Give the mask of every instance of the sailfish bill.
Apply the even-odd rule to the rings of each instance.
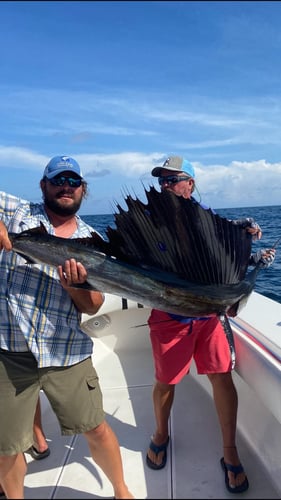
[[[65,239],[48,234],[43,226],[18,233],[8,233],[13,245],[13,251],[31,263],[45,264],[56,267],[64,264],[66,259],[74,258],[85,266],[88,274],[87,282],[78,287],[111,293],[164,311],[187,316],[206,316],[226,313],[234,317],[246,302],[254,287],[259,267],[248,272],[248,264],[251,253],[251,237],[244,226],[235,224],[208,209],[203,208],[194,200],[186,200],[167,191],[159,192],[153,187],[146,191],[147,204],[129,195],[125,199],[127,210],[118,205],[114,217],[115,227],[108,226],[106,230],[107,239],[103,240],[96,232],[89,238]]]

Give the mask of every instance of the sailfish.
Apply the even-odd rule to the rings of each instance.
[[[247,231],[247,223],[236,223],[218,215],[208,208],[204,208],[194,199],[185,199],[167,191],[160,192],[151,186],[145,190],[146,201],[141,201],[138,197],[127,194],[124,198],[126,209],[117,203],[114,215],[114,224],[107,226],[105,239],[95,232],[88,238],[65,239],[48,234],[44,227],[31,229],[18,233],[8,233],[13,245],[13,250],[30,262],[48,264],[52,266],[63,265],[66,259],[73,258],[82,263],[87,271],[87,282],[76,286],[110,293],[168,312],[192,317],[199,316],[224,315],[235,316],[246,303],[254,287],[260,266],[248,271],[248,266],[251,253],[252,237]]]

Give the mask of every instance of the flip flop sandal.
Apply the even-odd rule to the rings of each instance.
[[[225,462],[223,456],[220,461],[220,463],[225,475],[225,483],[227,490],[231,493],[241,493],[245,491],[249,488],[249,483],[246,475],[244,482],[240,485],[235,487],[231,487],[230,484],[228,475],[228,471],[233,473],[235,477],[236,478],[239,473],[244,472],[244,469],[242,465],[234,466]]]
[[[164,444],[157,446],[152,440],[150,441],[149,448],[154,452],[157,457],[160,452],[164,452],[162,461],[159,465],[151,461],[147,453],[146,458],[146,462],[149,468],[153,469],[154,470],[158,470],[164,468],[166,464],[167,458],[167,448],[169,441],[169,436]]]
[[[44,451],[43,452],[39,452],[34,446],[32,446],[25,452],[31,455],[33,459],[38,460],[44,459],[50,455],[50,449],[48,448]]]

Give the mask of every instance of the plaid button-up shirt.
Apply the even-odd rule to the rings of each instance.
[[[60,366],[69,366],[84,360],[92,354],[93,346],[92,339],[80,329],[81,314],[75,306],[69,295],[61,286],[56,269],[47,265],[27,264],[25,260],[14,252],[8,252],[3,250],[0,255],[0,348],[14,352],[31,351],[36,359],[39,367]],[[7,227],[8,231],[17,233],[27,229],[38,227],[42,221],[49,234],[54,234],[54,229],[50,222],[44,209],[43,203],[32,203],[0,191],[0,217]],[[93,229],[77,215],[77,229],[71,238],[91,236]]]

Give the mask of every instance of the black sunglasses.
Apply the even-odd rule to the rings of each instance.
[[[168,184],[168,186],[172,185],[185,180],[186,181],[190,179],[190,177],[186,176],[182,176],[171,175],[167,176],[162,176],[158,177],[158,181],[160,186],[161,186],[164,184]]]
[[[82,182],[82,179],[80,178],[76,178],[61,176],[57,176],[50,179],[48,179],[51,184],[55,186],[62,186],[67,182],[69,186],[73,188],[77,188],[81,186]]]

